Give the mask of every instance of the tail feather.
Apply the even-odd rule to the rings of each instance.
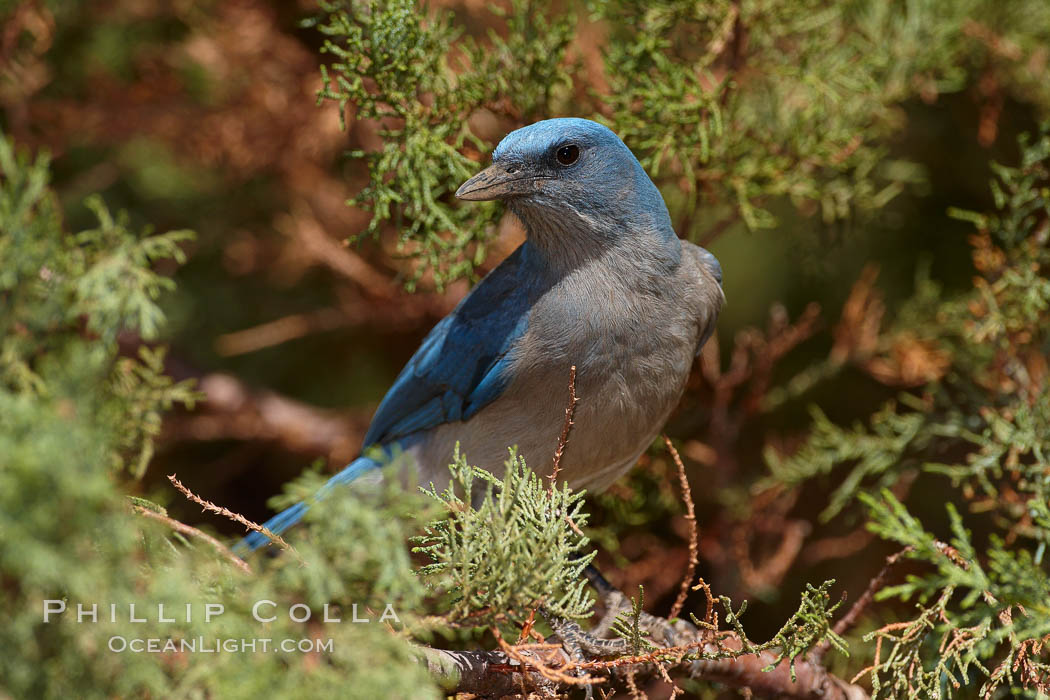
[[[381,466],[380,462],[368,457],[362,456],[351,463],[327,482],[315,495],[314,500],[319,500],[324,497],[336,486],[350,483],[362,475]],[[292,506],[274,516],[262,525],[271,532],[279,535],[300,521],[309,508],[308,504],[304,502]],[[258,532],[251,532],[233,547],[233,551],[242,557],[270,542],[269,538]]]

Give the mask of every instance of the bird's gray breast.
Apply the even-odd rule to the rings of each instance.
[[[564,277],[533,304],[526,332],[511,350],[510,382],[503,394],[466,423],[442,425],[427,442],[421,462],[434,458],[440,464],[458,440],[469,462],[500,473],[509,445],[516,445],[530,467],[541,474],[547,474],[562,430],[569,394],[570,367],[577,366],[575,389],[578,400],[572,432],[561,464],[563,477],[574,487],[601,489],[628,469],[653,440],[681,396],[699,341],[698,315],[692,300],[692,286],[679,283],[676,274],[655,281],[626,273],[624,267],[597,262]]]

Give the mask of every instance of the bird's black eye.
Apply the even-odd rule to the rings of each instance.
[[[559,163],[565,166],[571,165],[577,161],[580,154],[580,150],[578,146],[574,144],[568,144],[559,147],[556,153],[556,157]]]

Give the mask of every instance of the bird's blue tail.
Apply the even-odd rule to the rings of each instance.
[[[339,485],[348,484],[367,472],[380,467],[381,463],[373,458],[363,456],[356,459],[340,472],[331,478],[315,495],[315,500],[319,500],[335,487]],[[299,503],[279,513],[264,523],[264,527],[276,534],[280,534],[300,521],[310,506],[305,503]],[[271,542],[266,536],[258,532],[252,532],[235,545],[233,549],[235,553],[242,557]]]

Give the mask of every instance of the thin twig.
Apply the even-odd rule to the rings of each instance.
[[[516,644],[524,644],[533,635],[538,638],[537,641],[541,643],[545,641],[543,637],[534,628],[538,605],[531,609],[528,616],[523,624],[519,637]]]
[[[714,610],[715,602],[715,598],[709,584],[705,581],[703,577],[700,577],[697,584],[691,590],[703,590],[706,600],[706,609],[703,621],[713,629],[717,629],[718,625],[717,615]]]
[[[554,456],[552,471],[549,477],[551,482],[549,488],[553,489],[560,473],[562,455],[566,446],[573,423],[573,417],[578,399],[575,392],[576,366],[572,365],[570,369],[569,378],[569,401],[565,411],[565,418]]]
[[[349,249],[331,236],[317,218],[309,205],[303,205],[294,212],[292,216],[279,222],[280,229],[297,240],[304,252],[318,263],[327,266],[333,271],[355,282],[363,292],[374,298],[391,299],[399,292],[390,277],[374,267],[360,255]]]
[[[674,700],[679,695],[684,695],[685,691],[679,687],[671,677],[666,666],[662,664],[658,664],[655,668],[661,677],[670,687],[671,696],[669,696],[669,700]]]
[[[647,700],[647,696],[637,687],[634,670],[629,670],[625,676],[625,681],[632,699],[633,700]]]
[[[689,593],[698,564],[699,547],[698,540],[698,530],[696,521],[695,508],[684,463],[669,437],[663,435],[664,441],[678,470],[679,479],[682,490],[682,498],[686,508],[685,518],[689,525],[689,560],[686,572],[682,579],[679,592],[669,614],[669,618],[676,618],[680,613]]]
[[[158,520],[177,532],[204,540],[214,548],[229,561],[247,574],[251,574],[252,570],[248,564],[215,538],[198,529],[180,522],[162,514],[141,506],[136,505],[132,507],[134,511],[146,517]]]
[[[198,496],[183,485],[176,475],[168,475],[169,482],[189,500],[199,505],[205,510],[220,515],[264,536],[284,549],[289,551],[299,558],[298,553],[282,538],[268,529],[249,520],[243,516],[228,509],[217,505]]]

